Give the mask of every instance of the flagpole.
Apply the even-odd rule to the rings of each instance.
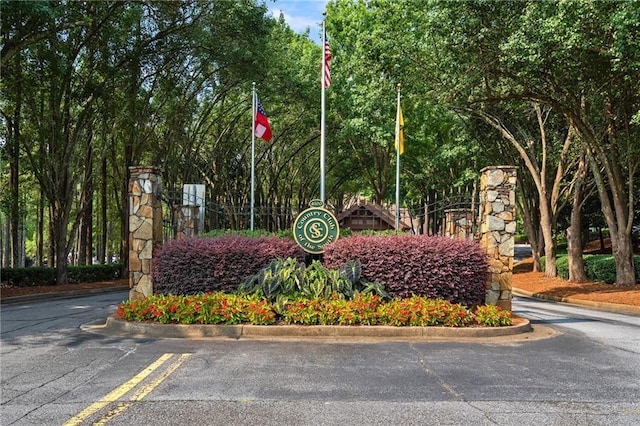
[[[396,206],[395,223],[396,235],[399,227],[400,205],[400,154],[400,136],[399,132],[403,130],[400,129],[400,83],[397,86],[397,106],[396,129],[396,144],[395,142],[396,150],[396,155],[397,159],[396,164]]]
[[[323,18],[322,25],[322,40],[321,44],[322,48],[321,62],[322,60],[321,75],[321,135],[320,158],[320,199],[324,204],[325,200],[325,100],[326,72],[325,68],[326,64],[325,56],[326,30],[326,19]],[[326,16],[326,12],[323,12],[323,16]]]
[[[256,86],[254,81],[252,84],[252,126],[251,133],[252,137],[251,156],[251,184],[250,217],[250,230],[253,231],[254,229],[254,209],[255,177],[255,131],[256,109]]]

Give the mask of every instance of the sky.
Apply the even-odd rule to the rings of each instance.
[[[282,12],[287,23],[296,33],[304,33],[308,26],[310,29],[310,39],[320,44],[320,26],[323,17],[322,15],[329,0],[265,0],[266,5],[273,16],[277,18]]]

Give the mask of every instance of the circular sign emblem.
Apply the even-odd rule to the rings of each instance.
[[[319,207],[312,207],[301,212],[294,221],[293,228],[294,238],[298,245],[302,247],[306,252],[314,254],[322,253],[325,245],[338,239],[339,235],[339,227],[336,219],[334,215],[326,209]]]

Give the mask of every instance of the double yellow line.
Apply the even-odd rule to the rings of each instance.
[[[166,353],[135,376],[111,392],[102,399],[95,402],[73,417],[63,425],[68,426],[79,425],[88,418],[108,405],[116,402],[131,391],[145,379],[159,368],[176,354]],[[191,354],[181,354],[176,360],[165,369],[163,373],[131,395],[127,401],[120,402],[112,409],[105,414],[99,419],[92,424],[96,425],[104,425],[109,421],[129,408],[133,403],[141,400],[145,397],[158,386],[184,362]]]

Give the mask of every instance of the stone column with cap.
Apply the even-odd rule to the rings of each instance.
[[[152,260],[154,251],[161,246],[163,239],[160,168],[155,167],[134,166],[129,168],[130,176],[128,189],[129,193],[129,270],[130,300],[141,299],[153,295],[153,287],[151,279]]]
[[[176,223],[176,239],[194,237],[198,235],[199,227],[199,212],[200,206],[196,205],[180,205],[175,207]]]
[[[492,166],[481,169],[480,197],[479,204],[481,225],[480,230],[481,238],[480,243],[488,255],[489,267],[489,274],[486,286],[486,303],[496,305],[504,309],[511,310],[512,292],[512,280],[514,257],[514,235],[516,231],[516,209],[515,194],[517,179],[517,167],[511,166]]]
[[[444,211],[445,217],[445,236],[456,239],[469,240],[473,240],[473,211],[469,209],[448,209]]]

